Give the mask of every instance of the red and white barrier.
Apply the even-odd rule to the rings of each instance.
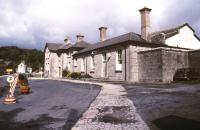
[[[9,91],[9,92],[4,100],[4,104],[12,104],[16,103],[16,100],[14,96],[15,88],[17,84],[18,80],[18,75],[14,75],[16,76],[10,76],[7,78],[7,82],[8,81],[10,86]]]

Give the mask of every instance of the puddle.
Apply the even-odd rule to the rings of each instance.
[[[159,128],[159,130],[200,130],[200,122],[198,121],[193,120],[184,118],[182,117],[177,116],[173,115],[169,115],[171,116],[168,116],[154,120],[151,122],[156,125],[157,128]]]
[[[130,108],[127,106],[107,106],[109,107],[105,107],[98,110],[99,112],[99,114],[92,120],[98,122],[110,123],[114,124],[129,123],[133,123],[137,122],[136,120],[132,119],[132,118],[129,112],[130,112]]]

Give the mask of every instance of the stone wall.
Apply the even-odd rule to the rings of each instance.
[[[196,51],[191,51],[188,53],[189,61],[189,65],[190,67],[195,69],[196,71],[200,73],[200,50],[194,50]]]
[[[162,74],[162,50],[155,50],[151,51],[147,51],[138,53],[138,62],[139,66],[138,70],[139,70],[138,76],[139,78],[139,82],[162,82],[163,75]]]
[[[174,74],[178,70],[176,69],[189,67],[188,60],[188,53],[184,51],[179,50],[165,49],[154,49],[154,50],[139,52],[138,58],[139,68],[139,81],[142,82],[162,82],[166,83],[174,81],[173,80]]]
[[[50,70],[49,77],[58,78],[59,76],[59,58],[57,54],[52,52],[50,56]]]
[[[163,68],[162,66],[163,72],[163,82],[168,83],[168,82],[172,82],[173,80],[173,78],[177,70],[178,69],[182,68],[186,68],[189,67],[188,60],[188,53],[183,51],[169,50],[162,50],[162,56]]]
[[[108,49],[104,50],[100,50],[95,53],[94,58],[95,66],[94,71],[91,71],[91,55],[85,55],[85,59],[88,59],[86,60],[85,61],[85,65],[87,65],[88,66],[84,66],[88,69],[84,73],[90,74],[92,77],[97,78],[106,78],[112,80],[125,80],[125,48],[123,47],[115,47]],[[121,49],[122,51],[122,71],[116,71],[116,54],[118,49]],[[80,71],[81,62],[80,61],[82,57],[78,57],[78,61],[77,72],[81,72]],[[109,56],[108,60],[107,58],[107,63],[104,63],[103,60],[103,53],[106,53],[107,57]]]
[[[136,46],[131,45],[128,47],[127,56],[127,77],[128,81],[133,82],[137,82],[139,81],[139,77],[138,79],[139,75],[138,74],[140,73],[138,61],[138,52],[146,50],[150,50],[151,48]]]

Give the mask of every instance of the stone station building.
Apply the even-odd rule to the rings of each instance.
[[[141,35],[132,32],[112,38],[107,39],[106,34],[107,27],[99,27],[100,35],[100,41],[94,44],[90,44],[84,40],[84,35],[77,35],[77,42],[73,45],[69,39],[69,38],[64,39],[65,43],[61,44],[55,43],[47,43],[44,50],[45,54],[45,62],[44,69],[46,77],[61,78],[63,69],[67,69],[71,72],[80,72],[84,74],[88,74],[95,78],[102,78],[104,79],[133,82],[165,82],[165,83],[173,81],[173,77],[177,69],[191,67],[195,69],[200,72],[200,59],[200,51],[197,49],[200,49],[200,40],[196,34],[193,28],[187,23],[177,27],[157,32],[151,32],[150,15],[151,9],[145,7],[138,11],[141,13]]]

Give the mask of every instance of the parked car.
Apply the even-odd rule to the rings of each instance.
[[[173,80],[176,81],[189,81],[198,80],[200,78],[200,74],[196,71],[194,70],[196,69],[190,68],[180,68],[182,69],[177,69],[177,70],[174,76]]]

